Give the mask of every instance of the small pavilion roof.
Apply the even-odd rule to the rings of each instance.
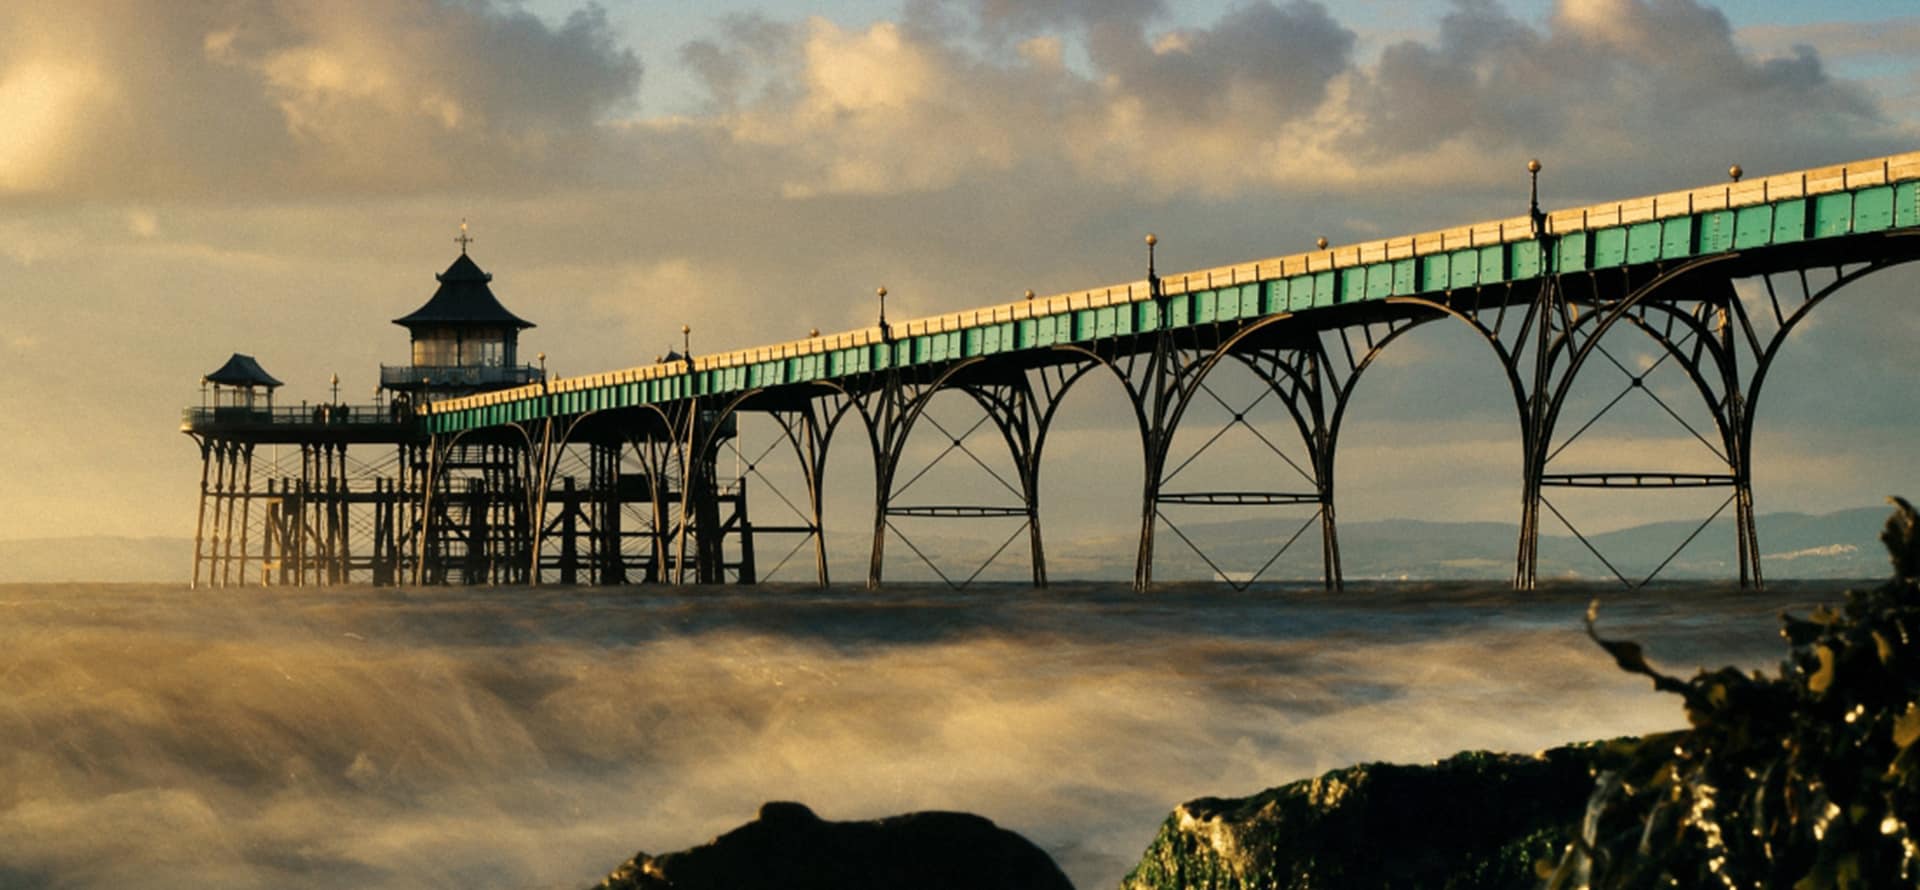
[[[219,385],[239,387],[264,387],[270,389],[282,386],[282,382],[268,374],[252,356],[238,353],[234,353],[220,368],[206,375],[205,380]]]
[[[482,270],[463,252],[444,272],[435,276],[441,285],[426,303],[408,315],[395,319],[394,323],[411,329],[422,326],[509,326],[519,329],[534,327],[533,323],[523,320],[505,308],[489,289],[490,275]]]

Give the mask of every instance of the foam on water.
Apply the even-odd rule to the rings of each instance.
[[[762,800],[801,799],[830,819],[867,818],[921,809],[973,810],[1036,840],[1085,888],[1114,886],[1175,803],[1203,795],[1238,795],[1363,760],[1429,761],[1468,747],[1531,751],[1560,742],[1669,728],[1683,720],[1676,700],[1652,693],[1583,639],[1579,618],[1593,589],[1521,595],[1482,586],[1377,586],[1337,596],[1291,588],[1239,594],[1198,587],[1140,596],[1109,586],[945,592],[772,589],[677,594],[652,590],[493,589],[188,591],[157,586],[0,586],[0,885],[81,887],[580,887],[637,850],[683,849],[749,819]],[[1831,599],[1834,588],[1784,588],[1759,596],[1680,588],[1607,598],[1607,631],[1647,641],[1655,661],[1683,674],[1698,666],[1771,666],[1782,652],[1773,628],[1779,607]]]

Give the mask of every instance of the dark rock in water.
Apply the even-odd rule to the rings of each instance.
[[[1576,834],[1594,783],[1592,768],[1608,754],[1606,745],[1580,745],[1554,749],[1537,756],[1469,752],[1429,766],[1370,764],[1338,770],[1241,799],[1200,799],[1180,806],[1169,817],[1135,869],[1123,880],[1122,890],[1226,890],[1295,888],[1485,890],[1537,887],[1536,861],[1551,861]]]
[[[655,857],[641,852],[612,872],[595,890],[897,890],[1071,890],[1071,885],[1052,860],[1031,842],[980,817],[964,813],[924,812],[864,822],[823,821],[801,803],[773,802],[762,806],[758,819],[699,847]]]

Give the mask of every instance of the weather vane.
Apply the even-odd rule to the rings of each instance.
[[[460,235],[454,240],[461,245],[461,250],[463,257],[467,252],[467,246],[475,240],[468,233],[468,225],[464,217],[460,224]]]

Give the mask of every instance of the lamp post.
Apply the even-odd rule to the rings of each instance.
[[[683,344],[682,357],[689,371],[693,366],[690,345],[690,326],[684,323],[681,327],[681,332],[683,336]]]
[[[1538,176],[1542,168],[1540,161],[1532,158],[1527,164],[1527,168],[1530,174],[1530,216],[1534,238],[1538,239],[1546,234],[1546,215],[1541,211],[1538,200]]]
[[[879,305],[879,312],[878,325],[880,329],[882,340],[890,340],[890,330],[885,313],[885,300],[888,292],[886,286],[881,286],[875,289]]]
[[[1158,241],[1157,237],[1154,233],[1149,233],[1143,238],[1148,249],[1148,268],[1147,273],[1150,295],[1156,298],[1160,296],[1161,283],[1156,268],[1156,249]]]
[[[331,394],[331,404],[339,404],[339,389],[340,381],[336,372],[330,376]]]

